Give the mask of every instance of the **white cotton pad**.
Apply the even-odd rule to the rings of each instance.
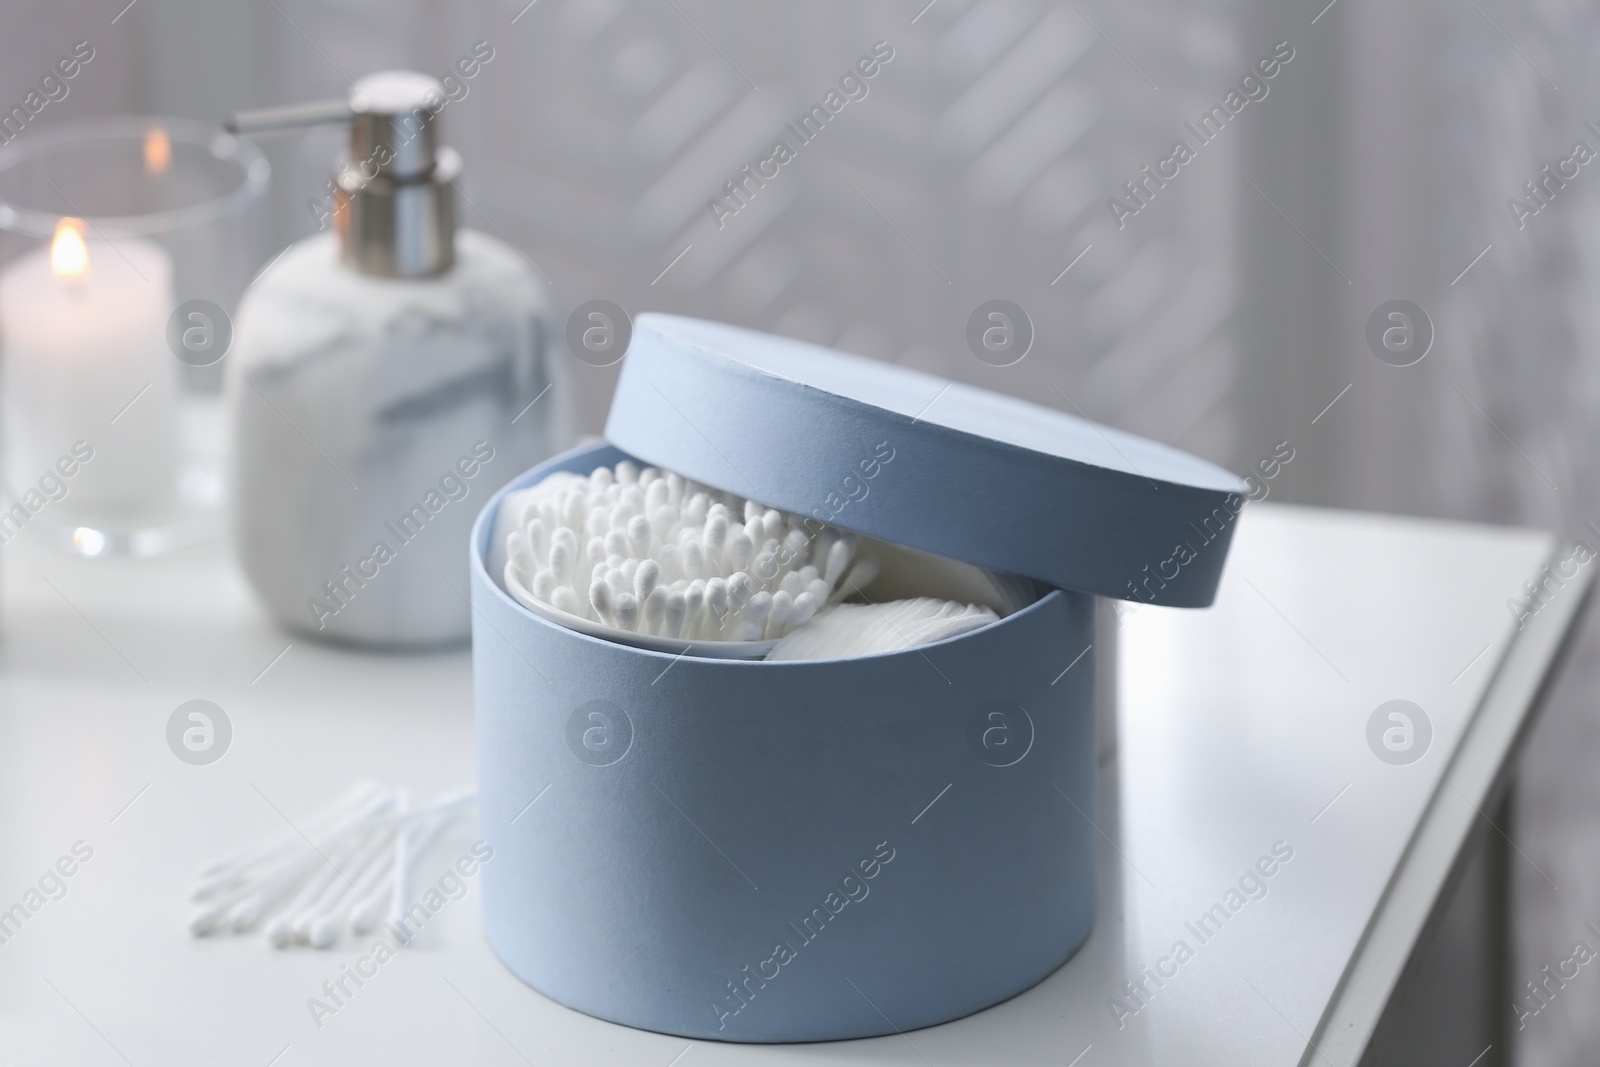
[[[1000,617],[990,607],[959,603],[934,597],[919,597],[873,604],[841,603],[822,609],[810,622],[791,631],[776,643],[765,659],[769,661],[837,659],[892,652],[950,638],[996,621]]]
[[[988,607],[1001,617],[1009,616],[1038,600],[1044,591],[1038,582],[1028,578],[1007,574],[900,545],[864,537],[860,551],[862,556],[877,560],[878,569],[870,584],[863,583],[859,591],[869,600],[880,603],[913,598],[929,597]],[[846,594],[853,597],[857,591],[853,589]]]

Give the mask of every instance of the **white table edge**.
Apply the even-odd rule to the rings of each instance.
[[[1360,1064],[1439,901],[1476,820],[1487,819],[1498,790],[1505,784],[1518,748],[1556,664],[1567,646],[1592,589],[1592,574],[1585,574],[1570,595],[1556,598],[1531,618],[1510,644],[1406,850],[1300,1062],[1302,1067]]]

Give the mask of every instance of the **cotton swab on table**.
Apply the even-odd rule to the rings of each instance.
[[[295,924],[301,914],[315,903],[330,883],[340,875],[339,863],[348,858],[350,850],[349,846],[335,850],[333,856],[324,859],[321,865],[315,868],[309,879],[286,910],[273,917],[264,928],[264,935],[267,941],[275,947],[283,947],[295,939]]]
[[[379,862],[382,872],[382,884],[373,883],[375,887],[356,903],[349,913],[349,927],[352,933],[359,936],[367,933],[377,925],[380,915],[388,902],[390,893],[389,882],[393,867],[393,850],[387,850]],[[370,887],[363,885],[362,890],[366,891]]]
[[[411,858],[410,845],[410,835],[404,826],[397,829],[393,847],[393,875],[391,883],[391,897],[387,915],[389,924],[394,925],[406,910],[409,891],[409,879]],[[405,815],[410,809],[410,795],[408,790],[401,789],[397,795],[396,806],[398,812]]]
[[[202,865],[191,899],[204,900],[226,888],[252,869],[264,865],[301,846],[305,839],[300,830],[293,827],[286,827],[258,844]],[[352,786],[319,815],[308,821],[304,829],[306,833],[318,833],[348,816],[362,804],[370,801],[378,786],[369,780],[364,780]]]
[[[429,824],[420,824],[415,831],[415,837],[410,846],[410,855],[414,857],[424,854],[448,824],[446,820],[439,820]],[[415,934],[403,931],[404,912],[397,916],[391,914],[389,925],[401,945],[408,944]],[[397,870],[395,876],[395,885],[408,880],[404,873]]]
[[[339,877],[331,880],[322,894],[292,919],[291,928],[295,942],[311,944],[315,947],[328,947],[336,937],[338,910],[358,888],[357,880],[372,866],[387,843],[389,834],[381,830],[375,837],[360,843],[348,857],[348,863],[340,863],[338,872]]]
[[[388,851],[392,831],[384,831],[369,844],[366,853],[354,866],[354,879],[343,886],[335,897],[318,913],[314,915],[308,925],[306,940],[314,948],[328,948],[335,942],[345,914],[364,892],[390,869],[392,856]]]
[[[326,819],[312,821],[325,825],[332,822],[332,827],[320,834],[321,842],[302,843],[237,890],[222,917],[208,923],[197,923],[198,915],[191,919],[191,929],[197,932],[211,932],[224,924],[237,934],[252,929],[271,905],[298,882],[313,865],[313,857],[320,857],[320,848],[330,846],[345,835],[366,827],[386,806],[386,800],[380,795],[337,822]]]
[[[293,867],[286,865],[251,891],[241,896],[238,900],[226,913],[226,925],[233,933],[245,933],[254,927],[269,907],[296,883],[302,873]]]
[[[366,829],[384,814],[388,804],[387,798],[381,794],[369,798],[361,805],[340,818],[324,816],[307,821],[312,824],[327,827],[308,843],[304,837],[283,855],[266,864],[251,877],[246,871],[244,884],[234,886],[226,908],[202,908],[190,917],[191,930],[197,933],[212,932],[224,923],[238,934],[251,929],[276,899],[302,876],[323,848],[351,833]]]
[[[280,948],[299,943],[325,949],[334,944],[345,919],[356,933],[370,929],[385,903],[393,914],[402,917],[409,906],[410,871],[439,835],[472,809],[476,792],[470,787],[450,791],[425,804],[413,807],[404,791],[383,790],[371,783],[359,783],[324,809],[283,832],[199,867],[200,876],[190,896],[200,903],[190,914],[187,927],[196,936],[248,931],[266,918],[265,939]]]

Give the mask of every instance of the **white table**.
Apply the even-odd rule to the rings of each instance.
[[[80,839],[94,854],[0,949],[0,1065],[633,1064],[659,1067],[794,1062],[841,1064],[1349,1064],[1357,1061],[1467,834],[1484,816],[1539,686],[1583,600],[1585,578],[1565,587],[1519,633],[1505,603],[1554,551],[1553,538],[1537,533],[1252,504],[1244,518],[1216,607],[1207,612],[1137,608],[1122,624],[1120,741],[1099,814],[1103,894],[1097,931],[1076,958],[1031,992],[966,1020],[902,1036],[810,1046],[725,1046],[630,1030],[575,1014],[524,987],[497,962],[478,931],[476,885],[317,1028],[306,1001],[360,953],[347,937],[334,952],[269,950],[257,937],[193,940],[184,933],[186,886],[197,863],[304,816],[362,774],[432,795],[473,778],[471,683],[466,652],[394,658],[292,642],[265,620],[219,547],[146,562],[67,560],[21,541],[5,547],[0,681],[0,909],[8,908]],[[180,702],[212,699],[230,715],[235,737],[221,762],[189,767],[167,750],[165,721]],[[1417,763],[1391,766],[1369,751],[1365,724],[1377,705],[1397,697],[1416,702],[1432,722],[1432,745]],[[1279,841],[1294,853],[1204,944],[1188,928]],[[1119,1021],[1110,1000],[1182,939],[1194,952],[1137,1010]],[[465,829],[428,858],[441,869],[471,840]]]

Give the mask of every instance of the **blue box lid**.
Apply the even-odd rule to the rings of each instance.
[[[1032,403],[886,363],[778,336],[686,317],[649,313],[638,316],[609,413],[605,437],[637,458],[713,486],[870,536],[1070,589],[1153,604],[1204,607],[1212,602],[1246,492],[1244,482],[1221,468],[1171,447]]]

